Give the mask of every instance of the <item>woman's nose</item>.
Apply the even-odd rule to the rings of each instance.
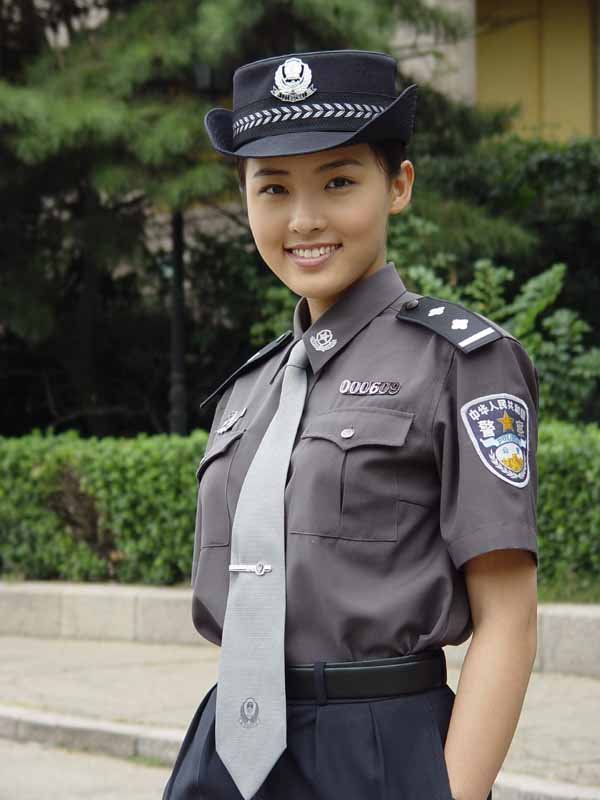
[[[305,214],[295,214],[290,217],[289,226],[289,231],[304,232],[309,232],[315,230],[322,230],[325,226],[325,222],[321,219],[312,214],[303,213]]]
[[[308,232],[323,229],[326,223],[321,213],[315,207],[315,202],[308,200],[301,200],[296,203],[291,212],[289,222],[289,230],[299,232]]]

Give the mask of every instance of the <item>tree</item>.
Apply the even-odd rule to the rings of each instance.
[[[148,215],[165,210],[172,217],[172,370],[170,431],[186,433],[186,397],[183,373],[184,325],[185,212],[194,204],[235,197],[237,190],[231,172],[207,145],[202,119],[208,107],[226,102],[233,71],[240,63],[288,51],[352,47],[393,51],[392,36],[400,20],[420,31],[433,30],[451,39],[463,34],[466,26],[461,16],[419,1],[345,0],[323,5],[311,0],[267,0],[250,4],[236,0],[195,2],[191,0],[108,2],[88,5],[85,11],[106,11],[106,20],[92,30],[81,23],[70,3],[51,4],[47,14],[36,17],[37,46],[27,49],[24,23],[11,53],[15,66],[0,83],[0,150],[9,166],[0,189],[9,210],[2,260],[5,265],[0,313],[13,332],[42,343],[60,328],[61,301],[75,285],[79,313],[72,315],[70,347],[54,351],[79,397],[74,414],[85,414],[90,432],[104,433],[103,416],[116,408],[104,402],[102,382],[95,369],[103,299],[100,287],[113,285],[115,268],[123,257],[153,263],[147,253],[144,222]],[[49,26],[68,32],[66,47],[49,47],[41,34]],[[33,11],[30,2],[12,3],[23,19]]]

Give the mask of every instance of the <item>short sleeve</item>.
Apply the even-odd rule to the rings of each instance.
[[[536,456],[538,439],[539,381],[537,371],[523,346],[515,339],[503,337],[468,354],[454,350],[433,416],[432,430],[433,448],[440,478],[440,531],[455,567],[459,570],[471,557],[498,549],[513,548],[530,550],[538,566],[537,534],[536,530],[538,485]]]

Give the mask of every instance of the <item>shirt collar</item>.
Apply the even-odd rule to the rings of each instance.
[[[271,380],[272,381],[282,365],[288,358],[291,347],[302,337],[305,344],[308,357],[313,373],[317,372],[350,341],[359,331],[407,290],[393,262],[388,262],[374,273],[353,283],[340,294],[334,303],[310,326],[310,313],[306,297],[302,296],[295,306],[293,317],[293,327],[294,339],[283,355]]]

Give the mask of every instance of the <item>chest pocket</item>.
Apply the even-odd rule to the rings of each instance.
[[[196,472],[198,487],[198,510],[201,529],[200,543],[201,548],[228,545],[230,540],[231,523],[227,499],[228,495],[229,473],[234,453],[246,427],[215,435],[210,447],[201,460]]]
[[[403,446],[414,417],[413,412],[376,408],[337,409],[320,414],[310,420],[297,445],[294,456],[294,472],[289,485],[288,529],[290,533],[304,533],[363,541],[396,541],[398,537],[398,466],[399,448]]]

